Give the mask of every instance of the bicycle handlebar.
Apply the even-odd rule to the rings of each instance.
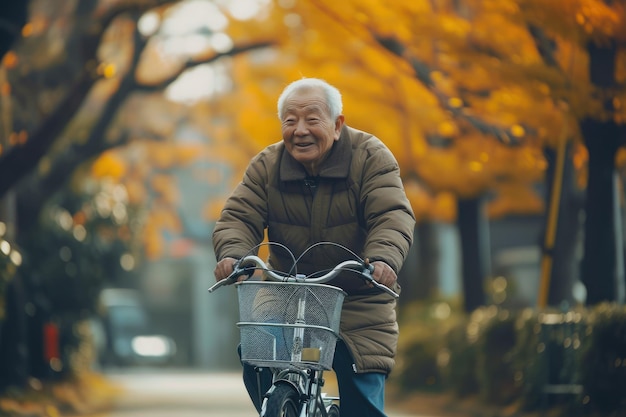
[[[323,275],[315,277],[309,277],[303,274],[289,275],[283,275],[268,268],[264,261],[257,256],[253,255],[249,255],[244,257],[235,263],[233,272],[227,277],[219,281],[208,289],[209,294],[224,285],[230,285],[236,282],[239,277],[245,275],[251,275],[257,267],[264,271],[271,281],[284,282],[326,283],[334,278],[341,272],[347,269],[360,275],[363,279],[382,291],[386,292],[395,298],[399,298],[399,295],[394,291],[386,286],[381,284],[374,279],[372,275],[374,266],[370,264],[355,260],[350,260],[344,261],[335,266],[332,270]],[[247,265],[253,264],[252,268]]]

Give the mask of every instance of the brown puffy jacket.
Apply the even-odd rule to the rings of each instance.
[[[218,260],[226,257],[241,258],[263,240],[266,228],[269,241],[284,244],[298,259],[297,272],[307,274],[331,268],[341,261],[354,258],[350,253],[331,245],[319,245],[307,251],[310,246],[319,242],[332,242],[343,245],[361,257],[384,261],[398,273],[406,257],[411,244],[415,222],[413,212],[404,192],[397,162],[386,146],[378,138],[345,125],[338,140],[321,166],[318,178],[309,178],[303,167],[287,153],[282,142],[269,146],[252,160],[241,182],[227,201],[213,232],[214,249]],[[387,294],[368,288],[356,275],[347,273],[337,277],[331,284],[341,287],[348,293],[342,313],[341,336],[351,351],[355,360],[355,370],[359,372],[388,372],[392,369],[397,345],[398,330],[395,313],[395,300]],[[293,272],[293,258],[278,246],[270,246],[269,263],[277,270]]]

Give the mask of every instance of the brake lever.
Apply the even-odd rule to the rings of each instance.
[[[248,278],[254,274],[256,268],[249,266],[240,266],[240,262],[238,260],[234,265],[233,272],[227,277],[219,281],[209,288],[207,292],[212,293],[217,289],[225,285],[231,285],[235,283],[240,276],[247,275]]]
[[[374,266],[370,263],[367,257],[364,262],[364,268],[363,275],[367,281],[373,284],[377,288],[387,293],[396,299],[400,298],[398,294],[390,288],[382,284],[375,280],[372,274],[374,270]]]
[[[225,285],[230,285],[234,283],[236,280],[237,276],[234,271],[233,273],[227,277],[217,282],[208,289],[208,292],[211,293],[218,289],[219,288]]]

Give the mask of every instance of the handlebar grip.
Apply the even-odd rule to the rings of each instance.
[[[363,273],[373,285],[377,288],[387,293],[396,299],[400,298],[398,294],[390,288],[378,282],[373,278],[372,274],[374,271],[374,265],[367,260],[364,266],[366,267],[366,273]]]

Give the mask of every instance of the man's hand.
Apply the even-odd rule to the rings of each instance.
[[[397,275],[394,271],[389,265],[382,261],[375,261],[371,263],[374,268],[372,275],[375,281],[389,288],[393,287],[397,279]]]
[[[219,261],[216,266],[214,272],[215,277],[216,281],[220,281],[228,277],[232,273],[234,269],[234,265],[237,261],[235,258],[226,257]]]

